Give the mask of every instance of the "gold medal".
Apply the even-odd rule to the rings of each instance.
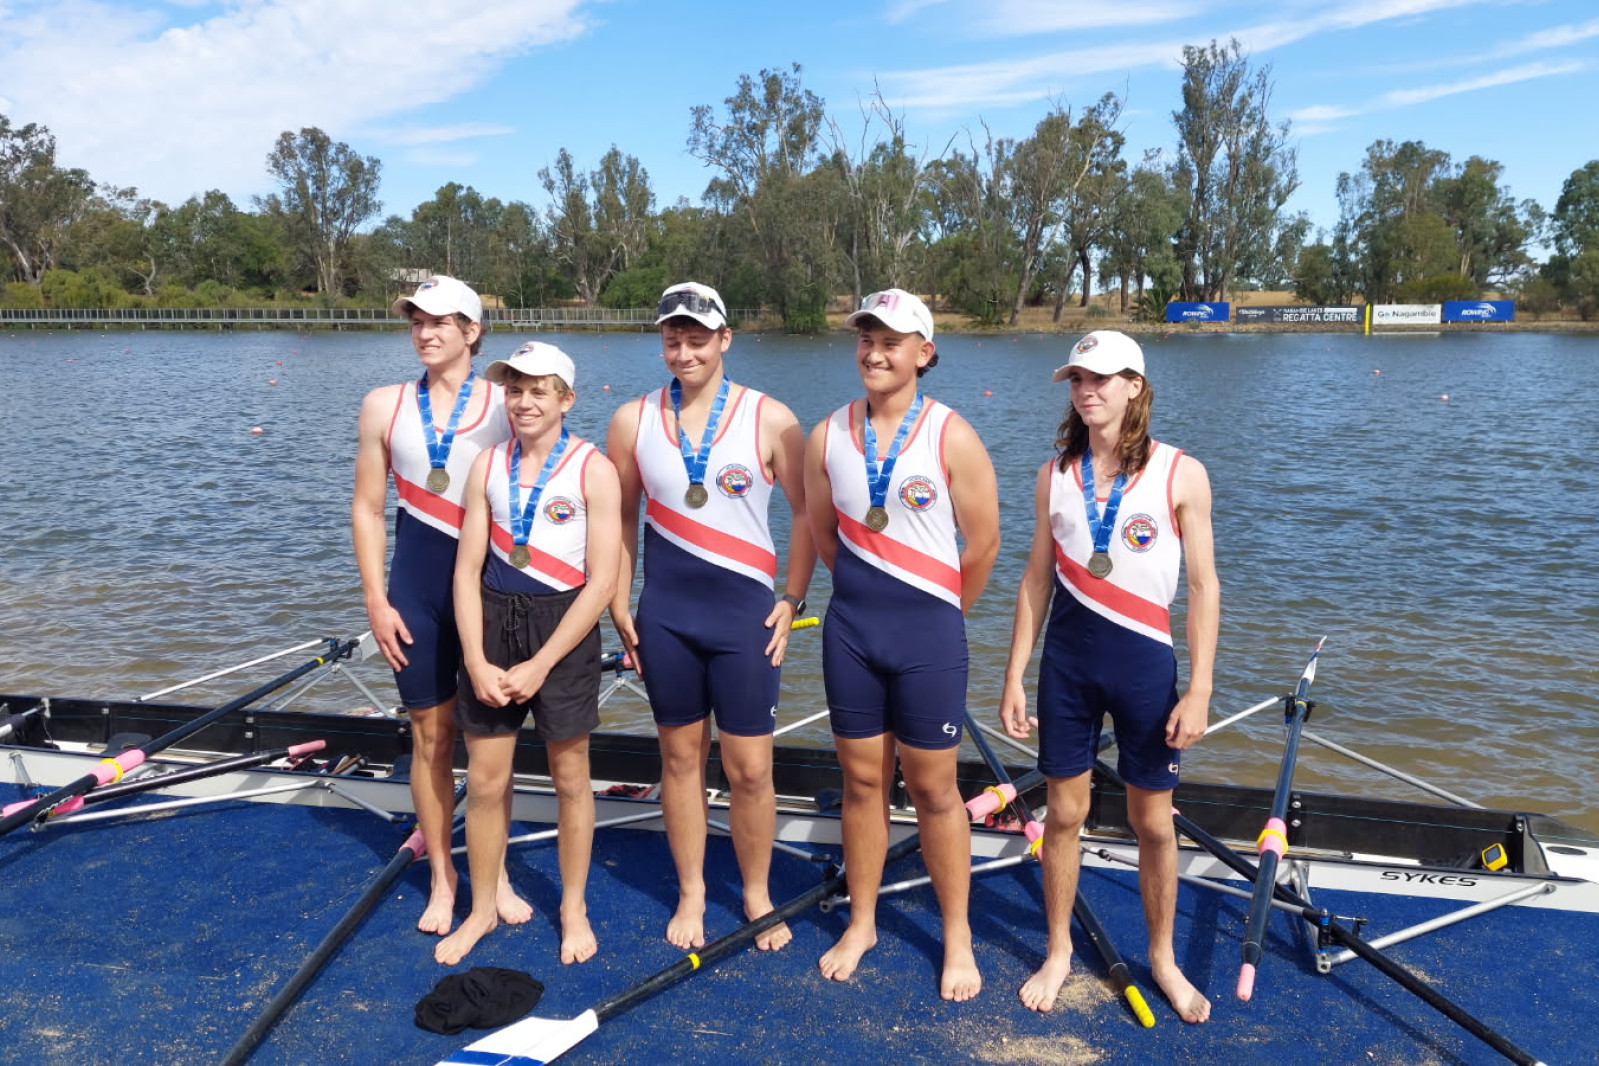
[[[691,484],[685,494],[685,503],[692,508],[701,508],[708,502],[709,496],[708,492],[703,484]]]
[[[426,486],[428,490],[437,494],[442,493],[448,489],[450,482],[450,476],[443,467],[431,469],[426,478]]]
[[[1112,572],[1113,564],[1108,552],[1095,552],[1091,556],[1087,566],[1089,572],[1094,578],[1102,579],[1106,577]]]
[[[513,547],[509,554],[509,561],[514,568],[521,569],[527,567],[530,561],[530,551],[526,545],[518,544]]]
[[[874,532],[882,532],[889,523],[889,516],[885,508],[881,506],[873,506],[867,511],[864,522],[867,527]]]

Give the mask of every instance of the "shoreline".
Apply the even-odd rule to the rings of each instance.
[[[1363,335],[1363,327],[1324,323],[1148,322],[1075,319],[1042,327],[1031,325],[981,327],[952,314],[934,314],[937,336],[1018,336],[1025,335],[1074,337],[1098,329],[1114,329],[1131,335],[1270,334]],[[268,321],[192,323],[33,322],[0,322],[0,335],[67,333],[211,332],[224,333],[283,331],[300,333],[339,332],[405,331],[399,321],[348,322]],[[1494,323],[1447,323],[1385,326],[1369,335],[1416,335],[1506,333],[1599,333],[1599,318],[1588,322],[1568,320],[1521,321]],[[487,333],[654,333],[653,327],[567,324],[563,328],[491,329]],[[748,325],[735,329],[734,333],[787,336],[820,336],[847,332],[843,314],[829,315],[829,329],[815,334],[790,333],[780,328]]]

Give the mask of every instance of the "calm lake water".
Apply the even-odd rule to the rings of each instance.
[[[1155,394],[1155,433],[1205,462],[1213,483],[1223,614],[1213,720],[1291,688],[1318,636],[1330,635],[1317,678],[1314,731],[1487,804],[1547,811],[1599,830],[1599,676],[1599,491],[1586,456],[1599,438],[1599,337],[1530,334],[1399,336],[1202,334],[1146,341]],[[5,439],[0,498],[0,691],[87,697],[130,697],[305,640],[366,628],[347,528],[357,408],[367,389],[418,373],[406,334],[23,333],[0,335]],[[1030,529],[1032,473],[1048,453],[1067,392],[1048,383],[1069,338],[940,337],[941,361],[923,387],[967,417],[988,445],[999,474],[1004,544],[990,587],[969,621],[972,709],[992,721]],[[858,391],[850,339],[841,335],[816,339],[737,336],[728,363],[735,378],[784,399],[809,426]],[[614,406],[666,381],[652,334],[545,335],[577,359],[579,401],[569,421],[576,433],[599,441]],[[1210,738],[1184,761],[1190,778],[1270,785],[1281,746],[1280,714],[1268,712]],[[1308,744],[1297,785],[1411,796],[1409,789]],[[785,719],[820,709],[819,638],[797,633],[785,675]],[[648,711],[630,697],[607,705],[607,728],[645,729]],[[222,701],[277,671],[267,668],[180,698]],[[340,710],[362,702],[353,689],[330,687],[313,706]],[[484,358],[508,352],[527,337],[491,333]],[[386,672],[367,664],[360,674],[393,699]],[[826,571],[813,583],[812,604],[826,603]],[[825,745],[825,728],[799,736]]]

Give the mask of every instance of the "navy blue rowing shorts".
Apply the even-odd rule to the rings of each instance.
[[[1169,716],[1178,701],[1176,659],[1171,646],[1121,627],[1082,605],[1057,580],[1052,611],[1041,660],[1037,693],[1037,716],[1040,728],[1039,770],[1050,778],[1074,777],[1092,768],[1106,714],[1110,715],[1116,735],[1118,770],[1130,785],[1153,792],[1174,789],[1179,779],[1181,751],[1167,746],[1165,735]]]

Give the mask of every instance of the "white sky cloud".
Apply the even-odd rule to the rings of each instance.
[[[389,129],[372,127],[364,135],[380,143],[404,146],[444,144],[479,138],[503,136],[516,132],[513,126],[485,123],[464,123],[451,126]]]
[[[1451,96],[1547,77],[1578,73],[1590,65],[1577,60],[1558,63],[1539,62],[1505,69],[1467,79],[1413,88],[1387,91],[1360,107],[1314,106],[1300,109],[1289,114],[1294,135],[1307,137],[1337,129],[1339,120],[1379,111],[1392,110],[1426,103]]]
[[[538,45],[570,39],[587,29],[576,0],[432,0],[424,29],[389,0],[232,0],[205,11],[184,10],[185,26],[170,26],[156,10],[136,11],[99,0],[21,1],[7,5],[0,0],[0,87],[14,122],[41,121],[57,136],[63,162],[86,167],[98,181],[138,184],[143,194],[178,200],[202,190],[190,168],[198,146],[208,156],[203,184],[237,192],[265,186],[264,160],[279,132],[315,124],[337,139],[350,139],[366,126],[451,97],[497,73],[500,64]],[[416,143],[439,143],[422,131]]]
[[[1141,4],[1124,0],[942,0],[905,0],[890,7],[886,18],[892,23],[910,22],[929,11],[928,23],[943,19],[955,23],[952,32],[990,37],[1017,37],[1064,31],[1161,24],[1203,13],[1207,5],[1203,0],[1147,0]]]
[[[1165,41],[1130,40],[1126,43],[1059,52],[1030,58],[1012,57],[984,63],[884,73],[879,76],[893,106],[947,113],[970,113],[976,108],[1009,106],[1059,93],[1068,78],[1179,62],[1183,46],[1194,41],[1175,37]],[[1396,19],[1409,18],[1452,8],[1483,4],[1489,0],[1363,0],[1341,3],[1318,2],[1292,12],[1280,12],[1277,20],[1231,30],[1206,30],[1204,35],[1223,41],[1235,36],[1250,55],[1258,55],[1319,33],[1353,29]],[[1044,9],[1043,0],[991,0],[973,23],[979,27],[990,13],[1008,9]],[[1110,4],[1077,5],[1056,1],[1049,6],[1077,10],[1112,8]],[[926,8],[929,0],[907,0],[902,8]],[[1194,5],[1157,3],[1148,6],[1155,9],[1189,7]],[[1130,2],[1116,6],[1130,10],[1138,6]]]

